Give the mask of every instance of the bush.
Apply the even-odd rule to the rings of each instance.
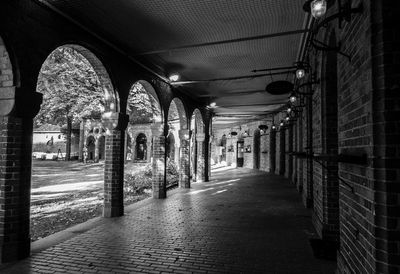
[[[138,195],[143,194],[146,189],[151,189],[152,187],[152,180],[151,171],[150,173],[150,177],[148,174],[148,170],[146,169],[147,170],[136,173],[125,174],[124,179],[124,194],[129,195]]]
[[[167,180],[167,186],[173,185],[178,183],[179,179],[179,170],[175,162],[170,160],[171,159],[167,159],[167,170],[166,174]]]

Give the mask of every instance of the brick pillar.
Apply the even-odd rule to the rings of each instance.
[[[16,102],[14,87],[0,89],[0,259],[1,263],[8,262],[28,257],[30,253],[30,201],[32,154],[33,118],[39,110],[42,99],[41,93],[25,93],[23,98]]]
[[[276,131],[271,129],[270,134],[269,150],[270,152],[270,165],[269,172],[271,173],[275,173],[276,165]]]
[[[99,137],[98,135],[95,139],[95,158],[94,160],[96,163],[99,162]]]
[[[6,116],[0,116],[0,220],[0,253],[2,262],[6,262],[24,258],[29,256],[30,252],[30,215],[30,190],[31,168],[32,140],[32,119],[24,119],[16,117]]]
[[[179,130],[180,146],[180,161],[179,182],[179,186],[182,188],[190,188],[190,169],[189,156],[190,158],[189,149],[189,130],[185,129],[181,130]]]
[[[124,145],[124,163],[127,163],[127,159],[128,147],[128,134],[129,133],[125,132]]]
[[[83,160],[83,151],[85,140],[84,132],[85,134],[84,127],[84,121],[81,121],[80,125],[79,142],[79,146],[78,159],[81,163]]]
[[[285,146],[285,139],[286,130],[285,128],[281,128],[281,129],[279,132],[279,163],[278,170],[275,172],[280,175],[284,175],[285,173],[285,163],[286,165],[285,158],[286,158],[285,151],[286,147]]]
[[[210,135],[206,134],[204,143],[205,153],[205,158],[204,177],[204,181],[209,183],[211,164],[211,148],[210,139]]]
[[[205,134],[203,133],[198,133],[196,134],[197,148],[197,164],[196,181],[199,182],[204,182],[206,178],[205,177],[206,173],[205,166],[206,162],[205,157],[206,159],[205,139]]]
[[[161,123],[154,123],[151,127],[152,132],[153,146],[153,154],[152,169],[153,191],[153,198],[159,199],[166,198],[166,192],[165,169],[165,140],[163,124]]]
[[[118,113],[103,114],[103,123],[108,130],[105,139],[105,157],[104,180],[104,200],[103,217],[118,217],[124,215],[123,187],[124,181],[124,148],[125,130],[129,117],[126,115]]]

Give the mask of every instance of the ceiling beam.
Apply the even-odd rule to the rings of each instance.
[[[156,50],[138,53],[133,55],[134,56],[140,56],[157,54],[164,53],[170,53],[176,51],[177,51],[194,48],[211,46],[225,44],[242,42],[247,41],[265,39],[291,35],[300,34],[304,33],[309,32],[309,29],[300,29],[296,30],[288,31],[255,36],[241,38],[226,40],[211,42],[202,43],[187,45],[185,45],[177,47]]]
[[[247,104],[243,104],[227,105],[218,105],[218,107],[228,108],[233,107],[237,107],[254,106],[265,106],[280,105],[285,104],[288,102],[286,101],[282,102],[276,103],[261,103]]]
[[[238,76],[222,78],[209,79],[201,80],[193,80],[183,81],[171,82],[170,84],[174,86],[184,85],[189,84],[203,83],[221,81],[230,81],[243,79],[254,78],[262,77],[267,76],[280,75],[292,73],[295,73],[295,70],[286,70],[286,71],[270,73],[266,73],[262,74]]]

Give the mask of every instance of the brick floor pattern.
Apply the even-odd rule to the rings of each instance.
[[[122,217],[107,219],[99,226],[75,237],[34,255],[27,259],[0,271],[6,273],[304,273],[334,273],[335,263],[315,259],[308,241],[309,237],[315,236],[311,224],[310,212],[301,206],[301,199],[293,185],[281,177],[247,169],[236,169],[229,171],[214,172],[212,182],[193,184],[191,189],[178,189],[169,194],[169,198],[162,200],[152,200]]]

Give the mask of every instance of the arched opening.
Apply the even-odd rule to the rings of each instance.
[[[127,101],[127,110],[126,112],[129,116],[129,121],[127,129],[127,135],[132,136],[131,151],[133,155],[133,161],[127,161],[124,170],[125,182],[124,191],[126,199],[124,204],[129,204],[135,201],[137,195],[150,195],[153,191],[153,197],[158,197],[159,192],[164,190],[165,186],[164,173],[164,138],[163,131],[164,127],[163,122],[163,115],[157,95],[151,84],[143,80],[134,83],[131,87]],[[128,144],[126,144],[125,151],[128,151]]]
[[[87,156],[86,160],[89,161],[94,161],[95,159],[95,144],[96,142],[94,137],[92,136],[88,136],[87,141],[86,139]]]
[[[190,122],[190,127],[192,131],[192,134],[190,142],[190,156],[191,176],[193,181],[204,181],[205,177],[205,139],[204,124],[202,116],[200,110],[195,109],[192,115]]]
[[[175,139],[174,134],[170,133],[167,137],[166,154],[167,158],[171,161],[175,161]]]
[[[244,140],[241,136],[240,138],[238,138],[236,145],[236,167],[243,167],[244,165],[244,153],[245,149],[244,144]]]
[[[260,169],[260,137],[261,137],[259,128],[254,131],[253,140],[253,168],[256,169]]]
[[[38,75],[36,91],[43,94],[43,102],[40,110],[34,120],[33,147],[31,205],[31,229],[32,241],[102,214],[101,213],[103,205],[104,163],[94,164],[105,157],[105,130],[100,119],[104,112],[118,111],[118,104],[111,81],[106,70],[99,59],[87,49],[81,46],[68,44],[57,48],[51,52],[43,63]],[[68,215],[68,222],[66,222],[64,215]],[[42,146],[45,141],[47,146]]]
[[[140,133],[136,138],[136,143],[135,145],[136,149],[136,153],[135,153],[137,162],[138,161],[145,161],[147,157],[147,139],[145,134],[144,133]]]
[[[189,133],[187,129],[187,121],[185,108],[181,100],[175,97],[170,104],[168,112],[168,133],[166,142],[167,168],[167,186],[174,186],[178,184],[181,179],[181,187],[189,187],[189,175],[187,169],[189,164],[188,161],[188,152],[189,146],[187,142]],[[180,172],[183,175],[180,177]]]

